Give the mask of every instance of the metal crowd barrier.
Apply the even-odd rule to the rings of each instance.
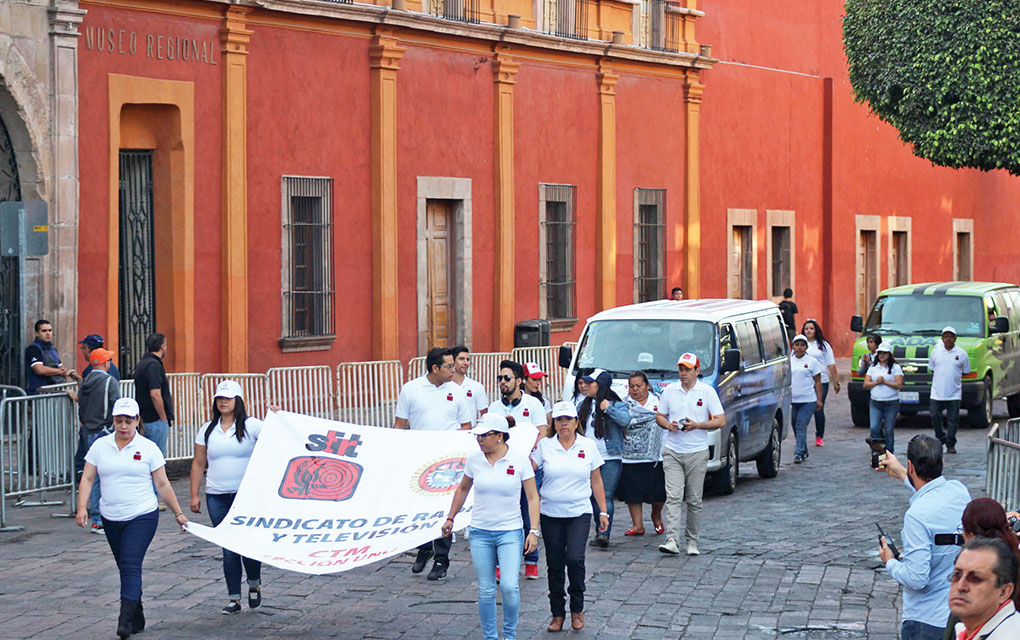
[[[60,501],[48,501],[41,499],[45,491],[71,489],[70,502],[67,512],[59,515],[64,516],[74,513],[77,501],[75,479],[74,456],[77,445],[78,426],[74,401],[65,393],[51,393],[42,395],[7,397],[0,401],[0,481],[2,488],[0,503],[0,531],[20,530],[24,527],[7,527],[6,500],[11,497],[19,498],[17,506],[51,506],[64,504]],[[26,499],[33,494],[39,494],[40,500],[31,502]]]
[[[986,495],[1000,503],[1008,510],[1020,508],[1020,419],[1010,419],[1005,425],[993,424],[988,434],[986,482]]]
[[[23,396],[27,395],[26,391],[20,387],[12,385],[0,385],[0,400],[9,397]]]
[[[392,427],[397,396],[404,379],[404,372],[400,360],[342,363],[337,368],[337,403],[339,420],[359,424],[387,427]]]
[[[270,400],[288,411],[328,419],[334,419],[336,406],[332,370],[328,365],[318,366],[286,367],[272,368],[267,371]]]

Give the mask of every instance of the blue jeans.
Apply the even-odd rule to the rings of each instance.
[[[228,598],[232,600],[240,600],[241,596],[241,586],[240,588],[242,563],[246,574],[249,587],[259,586],[261,582],[261,565],[259,561],[250,559],[224,548],[222,560],[225,579],[228,591]],[[206,494],[208,510],[213,526],[217,526],[226,516],[236,496],[236,492],[227,494]]]
[[[144,436],[156,444],[164,456],[166,456],[169,427],[168,422],[164,421],[144,422]]]
[[[792,411],[792,424],[796,442],[794,456],[804,456],[807,452],[807,427],[815,410],[816,402],[804,402],[802,403],[792,403],[791,407]]]
[[[498,531],[469,527],[469,542],[471,554],[477,577],[478,591],[478,607],[484,639],[493,640],[498,639],[496,603],[497,586],[495,574],[497,562],[502,571],[499,588],[502,592],[503,626],[503,637],[508,640],[515,640],[520,607],[519,574],[524,545],[524,538],[522,529]]]
[[[94,482],[90,495],[87,508],[90,521],[93,524],[101,524],[102,520],[99,508],[99,504],[101,497],[101,479]],[[81,435],[84,448],[86,452],[96,440],[104,435],[103,431],[89,432],[83,431]]]
[[[908,620],[904,620],[901,629],[901,640],[942,640],[945,628],[932,626],[918,621]]]
[[[939,400],[931,399],[929,410],[936,438],[948,447],[955,447],[957,441],[956,437],[959,421],[960,400]],[[946,430],[943,432],[943,411],[945,411]]]
[[[158,522],[158,510],[125,521],[115,521],[102,518],[107,540],[115,558],[120,574],[121,589],[120,596],[122,600],[140,601],[142,593],[142,584],[141,573],[144,556],[154,536]]]
[[[600,471],[604,487],[606,506],[606,512],[609,518],[609,526],[605,532],[599,531],[599,514],[601,510],[592,495],[591,502],[593,509],[593,518],[597,535],[610,536],[614,512],[614,498],[622,472],[622,460],[617,459],[615,460],[605,460],[604,464],[600,467]]]
[[[824,403],[826,399],[830,383],[826,382],[822,384],[822,396],[823,408],[814,410],[815,428],[816,437],[824,437],[825,427]]]
[[[886,449],[890,452],[894,452],[894,429],[899,407],[899,400],[883,401],[871,400],[869,405],[870,423],[870,438],[875,439],[884,438]]]

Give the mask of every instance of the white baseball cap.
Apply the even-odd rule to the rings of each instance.
[[[885,352],[892,353],[891,346],[887,343],[883,342],[876,348],[876,352]]]
[[[139,404],[131,397],[120,397],[115,403],[111,412],[111,415],[116,416],[120,415],[121,416],[138,417],[140,414]]]
[[[677,365],[689,368],[696,368],[700,366],[700,362],[696,354],[688,352],[682,354],[678,360]]]
[[[554,404],[552,410],[552,418],[554,419],[560,417],[570,417],[577,418],[577,413],[576,408],[573,403],[566,401],[561,401]]]
[[[950,333],[956,336],[957,334],[956,330],[951,326],[947,326],[943,328],[941,334]]]
[[[214,398],[233,398],[237,397],[243,399],[243,394],[242,389],[239,383],[233,380],[228,379],[220,382],[217,386],[214,394]]]
[[[801,334],[798,334],[793,337],[791,341],[791,346],[794,342],[799,341],[803,341],[807,345],[808,341],[805,335]]]
[[[492,412],[486,412],[479,420],[475,427],[471,429],[471,433],[477,435],[482,435],[494,431],[504,433],[509,433],[509,425],[507,419],[502,415]]]

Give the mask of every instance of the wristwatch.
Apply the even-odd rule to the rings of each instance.
[[[536,537],[541,538],[541,534],[539,530],[535,529],[531,529],[528,533],[530,534],[534,534]]]

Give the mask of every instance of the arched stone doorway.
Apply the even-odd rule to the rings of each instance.
[[[21,352],[22,346],[19,342],[21,321],[20,316],[20,299],[18,261],[16,256],[0,256],[0,384],[20,385],[21,376]],[[21,200],[21,187],[19,178],[17,160],[12,142],[2,115],[0,115],[0,202]]]

